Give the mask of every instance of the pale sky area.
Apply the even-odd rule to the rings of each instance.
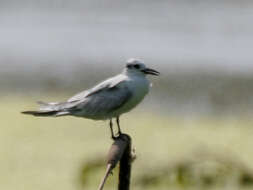
[[[152,65],[159,64],[177,65],[186,68],[199,65],[239,71],[251,71],[253,63],[252,47],[253,41],[253,27],[252,23],[253,17],[253,4],[248,1],[207,1],[155,1],[141,1],[137,3],[133,0],[126,3],[122,1],[105,2],[97,1],[16,1],[0,1],[0,64],[5,65],[10,69],[10,65],[22,65],[27,66],[45,64],[70,64],[91,63],[108,64],[123,63],[128,57],[136,57],[141,58],[148,62],[152,62]]]

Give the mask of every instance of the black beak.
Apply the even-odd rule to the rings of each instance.
[[[161,73],[153,69],[147,68],[141,71],[146,74],[155,75],[157,76]]]

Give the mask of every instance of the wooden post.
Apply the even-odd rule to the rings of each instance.
[[[111,146],[108,154],[107,165],[106,173],[101,182],[98,190],[103,190],[104,185],[109,175],[116,166],[119,161],[120,161],[119,180],[118,186],[118,190],[129,190],[130,186],[131,168],[132,157],[131,154],[131,138],[129,135],[125,134],[121,134],[120,136],[115,139],[114,138],[114,142]]]
[[[118,190],[129,190],[130,188],[131,170],[132,157],[131,152],[131,140],[130,136],[126,135],[125,138],[126,138],[128,143],[127,144],[124,152],[122,156],[120,161],[119,176]]]

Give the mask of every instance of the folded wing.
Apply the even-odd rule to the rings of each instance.
[[[107,85],[96,89],[89,92],[85,92],[82,94],[75,96],[68,101],[77,101],[78,98],[80,98],[78,104],[67,110],[74,115],[78,115],[86,117],[95,118],[93,119],[99,118],[97,119],[104,117],[109,114],[113,112],[122,106],[131,98],[132,94],[131,92],[124,83],[123,81],[113,86]]]

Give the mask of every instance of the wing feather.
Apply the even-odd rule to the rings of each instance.
[[[81,100],[87,97],[104,90],[107,90],[116,86],[120,83],[124,81],[125,77],[126,76],[121,75],[117,75],[117,76],[110,78],[100,83],[94,87],[88,90],[83,91],[75,95],[69,99],[68,98],[68,102],[77,101]]]
[[[117,85],[116,86],[109,88],[104,89],[91,94],[74,107],[72,107],[69,111],[74,114],[81,115],[88,117],[101,118],[114,112],[126,103],[132,96],[132,94],[130,90],[124,85],[121,86]]]

